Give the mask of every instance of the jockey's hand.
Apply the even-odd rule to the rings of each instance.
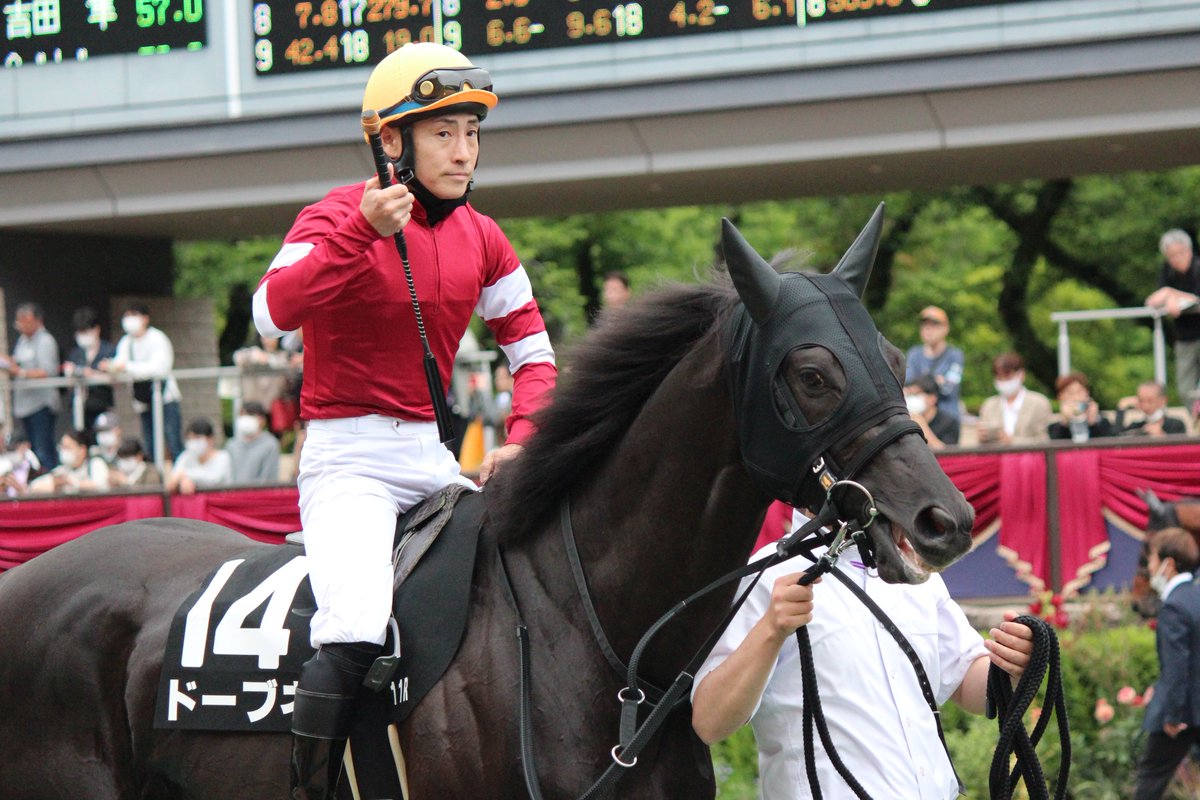
[[[998,627],[991,629],[990,633],[992,638],[984,642],[991,662],[1007,672],[1015,681],[1022,676],[1029,663],[1033,647],[1033,632],[1028,626],[1014,621],[1018,615],[1015,611],[1005,611],[1004,616],[1005,621]]]
[[[491,451],[485,455],[480,467],[480,484],[486,483],[499,467],[503,463],[512,459],[522,451],[522,445],[511,443]]]
[[[360,204],[360,211],[382,237],[389,237],[402,230],[409,220],[414,199],[407,186],[394,182],[394,168],[389,165],[393,180],[392,186],[381,189],[378,176],[366,181],[363,195]]]
[[[813,601],[813,585],[802,586],[798,582],[805,573],[797,572],[778,578],[773,586],[770,605],[762,621],[768,626],[773,640],[782,641],[789,637],[799,628],[809,623],[812,619]],[[821,582],[819,577],[814,583]]]

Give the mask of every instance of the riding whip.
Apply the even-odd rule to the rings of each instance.
[[[445,443],[456,438],[436,358],[429,345],[417,296],[412,272],[408,258],[406,241],[402,229],[394,234],[393,239],[402,264],[423,351],[423,365],[439,434],[440,442]],[[374,110],[364,110],[362,114],[362,126],[371,147],[374,162],[381,189],[392,185],[388,167],[389,161],[385,152],[380,134],[381,122],[379,114]],[[409,178],[402,178],[402,182],[408,183]]]

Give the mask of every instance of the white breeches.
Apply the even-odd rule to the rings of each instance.
[[[454,456],[439,442],[436,423],[420,423],[372,415],[364,417],[310,421],[302,452],[299,479],[299,504],[311,584],[318,607],[311,624],[311,645],[357,642],[383,643],[391,607],[393,575],[391,553],[397,516],[445,485],[457,481],[474,488],[474,484],[462,476]]]

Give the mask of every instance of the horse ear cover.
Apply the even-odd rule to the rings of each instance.
[[[761,324],[769,317],[777,305],[781,286],[781,277],[748,243],[728,218],[722,218],[722,249],[727,268],[738,294],[754,322]]]
[[[867,223],[833,270],[832,273],[843,279],[854,291],[858,297],[862,297],[872,270],[881,238],[884,215],[884,204],[880,203]]]

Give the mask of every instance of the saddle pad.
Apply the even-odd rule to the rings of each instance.
[[[309,642],[309,621],[316,607],[308,579],[307,559],[299,546],[256,547],[221,564],[197,591],[183,603],[171,624],[156,703],[155,728],[237,731],[289,731],[295,686],[303,663],[314,654]]]
[[[234,731],[289,732],[296,683],[303,663],[314,654],[309,642],[309,620],[316,610],[303,549],[293,545],[255,547],[221,564],[181,606],[170,626],[156,705],[155,728]],[[359,711],[376,720],[402,721],[443,674],[456,654],[466,623],[477,544],[485,505],[482,493],[466,492],[450,516],[435,521],[447,526],[428,543],[420,561],[395,592],[393,609],[400,631],[401,653],[391,684],[378,694],[363,689],[359,699]]]
[[[440,679],[457,653],[466,625],[470,602],[476,552],[485,508],[484,493],[467,491],[459,500],[446,527],[428,547],[416,568],[395,592],[394,615],[400,630],[401,652],[396,672],[389,688],[381,693],[393,706],[389,714],[391,721],[399,725],[425,695]]]

